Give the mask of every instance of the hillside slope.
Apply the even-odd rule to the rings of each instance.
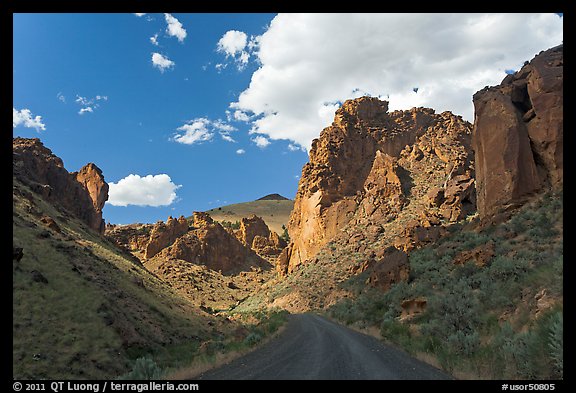
[[[136,358],[151,354],[162,368],[182,366],[198,353],[202,345],[216,338],[229,337],[240,325],[210,314],[181,296],[166,283],[146,269],[139,260],[104,238],[99,232],[101,226],[100,203],[107,198],[107,186],[100,171],[91,166],[77,174],[67,172],[58,158],[37,139],[27,140],[18,137],[14,142],[13,209],[13,315],[13,379],[111,379],[127,372]],[[61,199],[67,189],[75,191],[76,198]],[[97,178],[89,177],[90,173],[95,173]]]
[[[247,202],[228,205],[208,210],[207,212],[216,222],[229,221],[234,223],[242,218],[247,218],[255,215],[262,218],[271,230],[275,231],[278,235],[282,235],[284,231],[282,227],[288,225],[290,215],[294,205],[294,200],[267,199],[265,200],[259,199],[259,200]]]

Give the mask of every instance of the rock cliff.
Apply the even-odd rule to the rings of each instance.
[[[506,76],[500,85],[483,89],[474,95],[475,119],[473,134],[473,146],[476,164],[476,184],[479,214],[482,220],[487,221],[505,210],[521,205],[533,194],[543,189],[563,187],[563,45],[542,52],[514,74]]]
[[[29,139],[17,137],[13,139],[13,175],[45,199],[59,206],[82,220],[92,229],[100,233],[105,231],[105,223],[102,217],[102,209],[108,197],[108,185],[105,181],[102,172],[96,165],[89,163],[77,172],[69,173],[64,167],[62,160],[52,153],[50,149],[46,148],[38,138]]]
[[[423,227],[438,224],[439,220],[454,221],[461,219],[475,210],[473,167],[470,145],[471,125],[448,111],[437,115],[432,109],[420,108],[388,113],[388,103],[371,96],[346,101],[336,113],[333,124],[322,131],[319,138],[313,141],[309,162],[304,166],[288,228],[292,242],[277,260],[277,270],[282,275],[291,273],[301,264],[311,260],[324,245],[333,239],[345,237],[353,243],[370,238],[374,241],[383,232],[382,225],[393,222],[404,210],[413,212]],[[423,206],[431,187],[437,187],[437,194],[432,196],[432,206]]]
[[[270,230],[262,218],[255,215],[250,217],[240,219],[240,228],[235,233],[236,237],[246,246],[252,249],[260,256],[274,260],[282,251],[287,244],[284,240],[280,238],[276,232]]]

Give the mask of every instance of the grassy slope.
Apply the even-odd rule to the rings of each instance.
[[[13,260],[13,378],[20,379],[114,378],[130,369],[132,360],[143,354],[152,353],[162,360],[162,367],[177,366],[184,360],[179,350],[187,347],[190,356],[200,345],[227,330],[218,319],[203,312],[178,296],[164,283],[99,236],[86,228],[83,223],[51,206],[14,179],[13,214],[13,245],[24,248],[24,257],[18,262]],[[49,229],[38,219],[44,215],[52,217],[61,229],[61,234]],[[38,278],[39,274],[46,279],[47,283]]]
[[[563,206],[561,194],[549,195],[522,208],[507,222],[476,232],[453,226],[453,233],[436,244],[413,252],[410,256],[411,273],[409,282],[395,285],[387,294],[364,286],[365,277],[360,275],[343,283],[343,287],[355,295],[330,307],[330,314],[341,321],[360,328],[377,326],[383,338],[427,360],[431,360],[460,378],[551,379],[562,378],[563,262]],[[489,242],[495,243],[495,254],[485,267],[477,267],[473,261],[457,267],[451,261],[461,252]],[[400,322],[402,300],[423,297],[428,301],[425,312],[408,321]],[[546,294],[542,302],[542,289]]]
[[[207,211],[215,221],[230,221],[233,223],[244,217],[248,217],[254,214],[262,218],[271,229],[280,235],[283,233],[282,225],[287,226],[294,202],[291,200],[262,200],[228,205]]]

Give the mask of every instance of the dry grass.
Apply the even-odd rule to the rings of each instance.
[[[239,350],[227,352],[225,353],[219,352],[211,356],[199,356],[195,358],[192,364],[171,372],[165,376],[165,380],[185,380],[196,379],[202,374],[210,370],[220,367],[229,363],[256,350],[264,345],[268,344],[272,340],[282,333],[285,329],[285,325],[283,325],[274,333],[266,337],[256,345],[251,347],[243,346]]]
[[[262,218],[270,229],[281,235],[283,232],[282,225],[287,226],[292,209],[295,201],[289,200],[263,200],[227,205],[207,211],[215,221],[230,221],[233,223],[245,217],[249,217],[254,214]]]
[[[225,328],[220,320],[201,311],[144,268],[123,256],[109,242],[87,229],[83,223],[50,205],[14,179],[13,214],[13,243],[15,247],[24,247],[24,256],[19,262],[13,261],[13,378],[18,379],[89,379],[114,378],[130,369],[130,360],[143,353],[162,351],[164,342],[188,343],[193,335],[196,340],[210,340],[213,331],[226,332],[233,327]],[[39,220],[43,214],[53,218],[61,229],[61,233],[50,230]],[[39,272],[48,282],[43,282],[34,271]],[[175,359],[167,358],[167,362],[176,363]],[[209,320],[213,328],[208,327]]]

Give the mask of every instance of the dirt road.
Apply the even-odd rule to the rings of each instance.
[[[197,379],[246,379],[250,380],[267,379],[295,379],[352,380],[375,379],[452,379],[449,375],[400,351],[382,343],[374,337],[362,334],[313,314],[291,315],[284,332],[259,349],[228,364],[200,375]]]

